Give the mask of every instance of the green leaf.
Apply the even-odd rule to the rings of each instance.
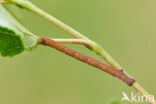
[[[26,29],[11,15],[4,6],[0,5],[0,52],[2,56],[14,56],[20,53],[25,50],[29,50],[36,46],[37,44],[37,36],[36,36],[31,33]]]
[[[19,35],[18,37],[14,32],[9,30],[6,28],[0,27],[0,49],[2,56],[13,56],[20,53],[24,50],[23,44]]]

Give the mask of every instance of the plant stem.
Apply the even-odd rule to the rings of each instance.
[[[43,17],[48,20],[52,23],[56,25],[66,31],[71,34],[77,38],[82,39],[84,39],[90,43],[90,47],[91,45],[93,51],[94,51],[105,60],[114,68],[119,69],[123,69],[107,52],[99,45],[95,42],[89,39],[85,36],[64,23],[52,16],[40,9],[36,6],[30,2],[26,0],[5,0],[8,1],[12,1],[10,2],[17,4],[15,5],[19,5],[19,6],[29,10]],[[147,91],[136,82],[134,83],[133,83],[132,87],[138,92],[142,95],[144,96],[145,95],[149,97],[149,95]],[[129,74],[125,71],[123,71],[126,73],[127,76]],[[155,101],[154,103],[150,103],[152,104],[156,104]]]
[[[78,60],[88,64],[101,70],[106,72],[111,75],[120,79],[128,85],[131,86],[135,81],[135,80],[130,78],[123,73],[122,70],[119,70],[115,68],[111,67],[96,60],[91,58],[79,53],[80,52],[77,52],[58,43],[51,39],[44,38],[40,38],[38,43],[46,46],[49,46],[58,50],[59,51],[60,51],[76,59],[78,59]]]
[[[51,39],[58,43],[59,43],[63,44],[61,43],[66,44],[80,44],[85,46],[89,48],[91,48],[92,47],[90,42],[85,40],[86,39],[53,39],[55,38]]]
[[[26,0],[7,0],[5,1],[9,1],[16,4],[16,5],[20,5],[19,6],[29,10],[45,18],[52,23],[63,29],[74,36],[81,39],[87,39],[87,37],[86,37],[80,33],[69,26],[65,24],[56,18],[50,15],[39,8],[30,2]]]

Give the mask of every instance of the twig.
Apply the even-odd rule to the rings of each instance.
[[[100,62],[96,60],[91,58],[79,53],[80,52],[77,52],[58,43],[51,39],[44,38],[40,38],[39,40],[39,44],[46,45],[44,46],[49,46],[58,50],[59,51],[60,51],[72,57],[81,61],[90,65],[99,69],[108,73],[108,74],[112,74],[111,75],[120,79],[128,85],[131,86],[135,81],[134,79],[130,78],[123,73],[122,71],[109,66]]]
[[[52,23],[58,26],[59,27],[60,27],[69,33],[78,38],[82,39],[86,38],[84,39],[89,39],[77,31],[74,30],[74,29],[67,25],[62,22],[56,18],[52,16],[40,9],[36,6],[27,0],[11,0],[12,4],[13,3],[18,5],[19,6],[34,12],[35,13],[36,13],[50,21]],[[10,1],[10,0],[6,0],[6,1]]]
[[[58,43],[59,43],[63,44],[61,43],[66,44],[80,44],[85,46],[89,48],[93,48],[92,47],[90,42],[85,40],[86,39],[53,39],[55,38],[51,39]]]

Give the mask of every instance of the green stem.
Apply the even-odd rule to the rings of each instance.
[[[95,42],[89,39],[85,36],[80,33],[69,26],[65,24],[59,20],[52,16],[40,9],[36,6],[30,2],[26,0],[7,0],[5,1],[9,1],[16,4],[17,5],[19,5],[21,7],[26,8],[26,9],[31,11],[43,17],[48,20],[52,23],[63,29],[77,38],[81,39],[85,39],[90,45],[93,51],[94,51],[105,60],[113,67],[119,69],[123,69],[107,52],[99,45]],[[136,82],[132,85],[133,88],[142,95],[145,95],[149,97],[149,95],[147,91]],[[154,103],[148,102],[151,104],[156,104],[154,101]],[[126,73],[127,76],[129,74],[125,71],[123,71]]]
[[[5,1],[9,1],[16,4],[16,5],[20,5],[19,6],[31,11],[45,18],[52,23],[63,29],[74,36],[81,39],[87,39],[87,37],[86,37],[80,33],[69,26],[65,24],[56,18],[50,15],[39,8],[27,0],[7,0]]]
[[[84,39],[57,39],[53,38],[53,40],[59,43],[68,44],[86,44],[90,45],[89,41],[87,41]]]

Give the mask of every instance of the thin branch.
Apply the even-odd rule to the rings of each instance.
[[[79,53],[80,52],[77,52],[58,43],[51,39],[44,38],[40,38],[39,40],[39,44],[46,45],[44,46],[49,46],[58,50],[59,51],[64,53],[78,60],[88,64],[101,70],[106,72],[111,75],[120,79],[128,85],[131,86],[135,81],[134,79],[130,78],[123,73],[122,71],[109,66],[100,62],[96,60],[91,58]]]
[[[72,44],[89,44],[85,42],[87,41],[83,39],[57,39],[53,38],[52,40],[53,40],[58,43]]]
[[[90,42],[91,41],[87,41],[84,39],[53,39],[55,38],[51,39],[58,43],[65,44],[78,44],[86,46],[88,48],[92,48],[92,46]]]
[[[150,102],[149,94],[150,95],[147,91],[146,93],[146,91],[143,87],[142,88],[138,82],[134,82],[136,83],[132,83],[134,84],[132,85],[134,89],[137,89],[135,90],[141,94],[141,95],[145,95],[147,96],[143,96],[146,100],[147,98],[147,101],[151,104],[156,104],[156,101],[152,102]]]
[[[61,21],[45,12],[33,4],[27,0],[11,0],[12,3],[19,5],[24,8],[29,10],[35,13],[40,15],[41,16],[45,18],[49,21],[62,29],[76,37],[82,39],[89,39],[74,29],[69,26],[65,24]]]

